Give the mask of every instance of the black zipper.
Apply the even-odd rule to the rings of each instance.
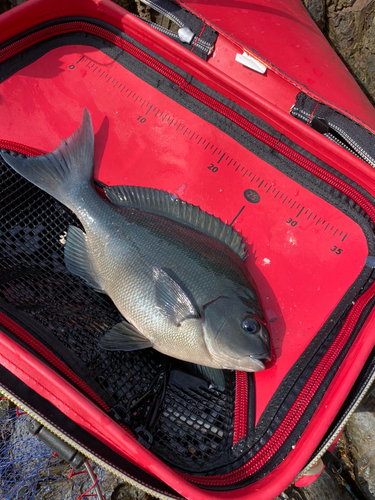
[[[214,42],[216,39],[216,34],[212,37],[215,32],[198,18],[189,12],[186,11],[173,1],[169,0],[142,0],[142,3],[149,7],[169,20],[177,26],[175,30],[165,27],[141,16],[136,16],[151,26],[155,29],[181,44],[191,51],[197,50],[201,52],[205,59],[212,52]]]
[[[351,137],[352,136],[342,128],[330,120],[322,118],[315,117],[310,121],[310,126],[315,130],[319,132],[326,137],[350,152],[370,165],[375,168],[375,158]]]

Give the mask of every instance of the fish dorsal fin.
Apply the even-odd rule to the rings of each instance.
[[[111,203],[118,207],[132,207],[159,214],[190,226],[203,232],[225,244],[244,261],[246,257],[245,244],[239,234],[229,225],[223,222],[218,218],[203,211],[198,207],[176,198],[168,192],[156,189],[131,186],[106,186],[102,186]]]

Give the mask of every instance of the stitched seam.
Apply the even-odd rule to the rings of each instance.
[[[194,49],[196,44],[197,44],[198,41],[206,27],[206,24],[204,24],[202,29],[200,33],[194,43],[191,49],[192,53]]]
[[[316,110],[319,104],[319,102],[317,102],[313,110],[310,115],[308,120],[307,125],[309,125]]]

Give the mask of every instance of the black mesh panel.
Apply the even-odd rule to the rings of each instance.
[[[80,226],[79,222],[70,211],[54,199],[21,177],[1,161],[0,166],[0,212],[1,216],[0,235],[0,298],[28,315],[41,324],[62,344],[84,364],[91,379],[95,380],[115,404],[116,416],[121,415],[128,426],[134,431],[143,425],[156,390],[152,391],[143,408],[133,412],[127,408],[128,402],[147,392],[157,376],[162,356],[151,349],[128,353],[122,352],[104,351],[97,346],[104,332],[123,319],[109,298],[92,290],[78,277],[70,275],[63,262],[64,238],[70,224]],[[211,463],[222,462],[223,455],[231,449],[232,430],[233,397],[215,388],[181,389],[168,384],[152,431],[153,439],[151,450],[166,461],[186,471],[200,471],[203,464],[207,467]]]

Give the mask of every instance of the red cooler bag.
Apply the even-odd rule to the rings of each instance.
[[[137,17],[107,0],[32,0],[0,16],[0,149],[10,154],[32,156],[50,152],[79,126],[84,107],[91,113],[95,135],[95,186],[104,198],[106,186],[133,186],[163,190],[229,223],[246,241],[247,256],[245,263],[258,289],[271,341],[272,359],[257,373],[225,371],[223,384],[216,384],[152,349],[128,352],[104,350],[98,345],[105,332],[123,319],[111,300],[68,271],[64,263],[64,245],[67,228],[80,223],[69,209],[16,173],[4,161],[0,161],[0,391],[72,446],[127,481],[160,498],[216,499],[273,499],[327,451],[374,378],[375,226],[375,159],[375,112],[297,0],[262,2],[178,2],[158,0],[147,3],[174,23],[169,28]]]

